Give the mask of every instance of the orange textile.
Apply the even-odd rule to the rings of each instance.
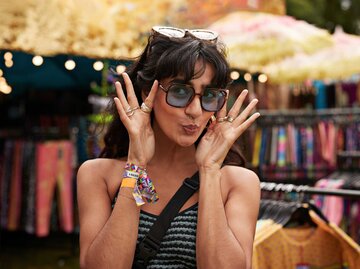
[[[269,236],[265,238],[263,237],[261,241],[256,243],[254,254],[253,269],[280,268],[300,268],[300,266],[311,268],[342,268],[342,261],[341,248],[338,240],[326,232],[320,229],[308,228],[302,228],[288,229],[282,228],[274,232]]]
[[[44,236],[48,235],[50,227],[50,221],[51,209],[55,190],[57,186],[59,200],[58,203],[60,227],[66,232],[71,232],[73,229],[73,204],[72,185],[73,171],[72,167],[73,147],[70,141],[50,141],[52,142],[39,143],[37,146],[36,159],[37,172],[36,221],[36,232],[37,236]]]

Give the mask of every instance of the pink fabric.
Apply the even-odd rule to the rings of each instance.
[[[342,197],[335,196],[331,195],[319,196],[318,195],[314,197],[315,205],[320,209],[330,222],[332,222],[339,226],[343,216],[344,210],[344,201]],[[316,183],[315,187],[321,188],[334,189],[339,189],[344,184],[344,180],[340,179],[321,179]]]
[[[70,141],[52,141],[38,144],[36,150],[36,166],[37,170],[36,199],[36,235],[40,237],[49,235],[51,211],[54,193],[57,187],[59,201],[58,202],[60,227],[66,232],[71,232],[73,229],[73,192],[72,188],[73,170],[72,166],[73,162],[73,146]]]

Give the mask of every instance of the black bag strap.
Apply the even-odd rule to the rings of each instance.
[[[186,178],[181,186],[168,203],[150,229],[148,233],[143,240],[139,244],[135,256],[136,258],[134,262],[133,269],[139,269],[146,268],[148,263],[156,254],[160,247],[161,241],[169,227],[172,220],[178,213],[181,208],[184,204],[199,188],[199,173],[197,172],[190,178]]]

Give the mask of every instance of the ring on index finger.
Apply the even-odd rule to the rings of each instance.
[[[152,109],[145,104],[145,103],[144,101],[141,105],[141,110],[145,113],[149,113],[147,114],[151,113]]]

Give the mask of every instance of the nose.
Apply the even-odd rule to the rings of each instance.
[[[189,104],[185,107],[185,112],[186,114],[192,116],[194,119],[202,114],[201,99],[201,94],[195,94],[193,98]]]

